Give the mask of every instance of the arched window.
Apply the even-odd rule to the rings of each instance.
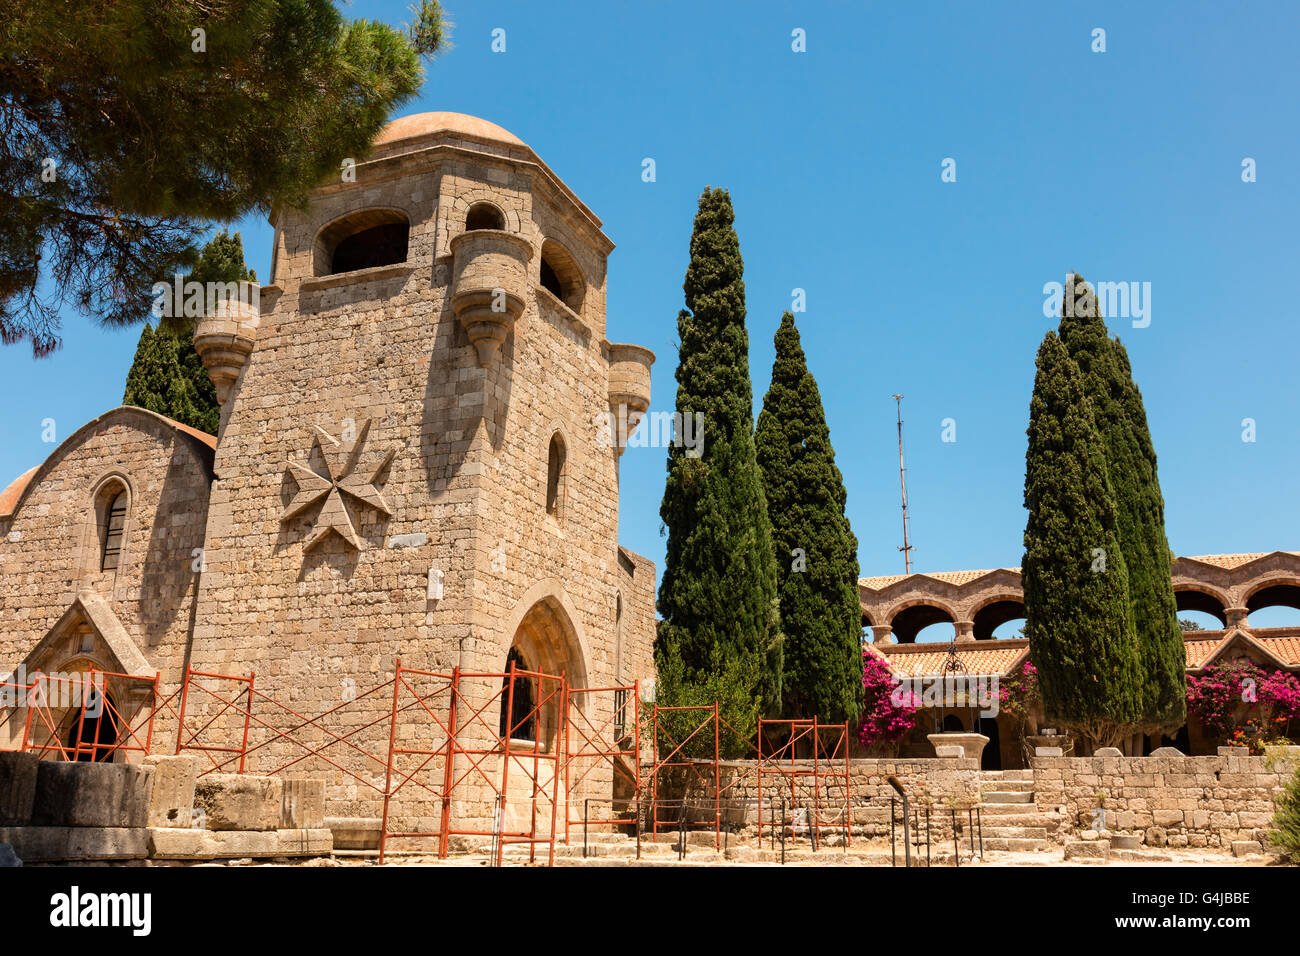
[[[562,517],[564,505],[567,454],[562,437],[558,432],[551,439],[548,454],[547,486],[546,509],[547,513],[558,519]]]
[[[506,675],[503,679],[501,701],[500,736],[504,739],[536,740],[536,730],[537,724],[535,710],[537,706],[532,678],[516,677],[514,681],[513,698],[511,694],[511,679]],[[508,675],[513,662],[516,671],[530,670],[517,647],[512,647],[508,654],[504,671]]]
[[[317,277],[406,262],[408,253],[409,235],[409,222],[405,214],[396,209],[372,209],[349,214],[326,225],[319,233],[314,248],[314,272]]]
[[[564,247],[554,240],[546,239],[542,245],[540,267],[540,284],[577,314],[581,312],[586,283],[582,273],[575,259]]]
[[[494,205],[487,202],[480,202],[472,205],[468,210],[465,227],[467,231],[478,230],[503,230],[505,226],[504,214]]]
[[[101,554],[101,571],[117,570],[120,561],[127,513],[128,497],[126,490],[116,486],[119,490],[114,494],[110,491],[105,497],[98,520]]]

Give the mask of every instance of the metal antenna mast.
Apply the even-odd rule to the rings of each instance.
[[[902,498],[903,536],[904,545],[898,549],[904,553],[905,561],[905,572],[910,575],[910,553],[913,549],[909,542],[909,518],[907,507],[904,460],[903,453],[901,405],[902,393],[891,396],[896,400],[898,411],[897,423],[898,433],[900,477],[900,483]]]

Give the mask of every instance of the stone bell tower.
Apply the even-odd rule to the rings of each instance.
[[[195,630],[193,665],[226,673],[256,672],[259,687],[293,693],[306,712],[336,705],[341,681],[368,688],[390,677],[395,658],[412,667],[501,671],[512,653],[531,668],[565,674],[572,686],[604,686],[652,677],[654,567],[617,544],[619,449],[601,423],[622,405],[633,423],[648,409],[652,352],[606,340],[606,260],[613,247],[592,211],[518,138],[489,122],[455,113],[428,113],[396,119],[379,135],[371,155],[316,191],[307,210],[276,209],[271,282],[260,290],[260,313],[202,322],[195,343],[222,393],[223,405]]]

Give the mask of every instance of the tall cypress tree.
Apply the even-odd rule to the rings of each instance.
[[[139,405],[211,434],[216,434],[219,426],[220,409],[214,385],[193,345],[193,337],[196,320],[178,307],[160,319],[156,331],[147,324],[141,334],[135,360],[128,376],[124,404]],[[255,272],[246,268],[240,234],[221,231],[206,243],[198,261],[187,277],[187,282],[227,284],[256,281]],[[158,362],[168,363],[166,375],[177,376],[177,384],[164,388],[159,388]],[[174,354],[171,360],[164,359],[159,353],[169,348]],[[136,371],[143,364],[149,368]]]
[[[1040,347],[1031,408],[1026,459],[1025,504],[1028,512],[1022,573],[1030,654],[1037,668],[1047,717],[1074,731],[1093,746],[1109,745],[1134,730],[1142,718],[1141,678],[1128,596],[1128,576],[1117,533],[1116,505],[1107,472],[1105,443],[1094,422],[1092,402],[1085,393],[1084,376],[1054,331],[1048,333]]]
[[[783,710],[786,717],[818,717],[831,723],[857,718],[862,694],[861,659],[861,609],[858,593],[857,542],[845,513],[846,493],[842,475],[836,463],[818,387],[808,368],[793,314],[785,312],[775,338],[775,358],[770,386],[758,419],[755,444],[772,530],[784,641]]]
[[[194,406],[192,385],[186,377],[178,360],[177,342],[170,333],[155,330],[147,323],[141,333],[133,363],[126,382],[123,404],[142,407],[197,428],[200,418]]]
[[[755,695],[769,714],[780,708],[782,653],[772,534],[755,455],[742,261],[731,200],[726,190],[706,188],[700,198],[690,245],[690,261],[683,286],[687,308],[677,317],[680,340],[676,408],[680,416],[699,416],[703,424],[702,453],[675,444],[668,450],[666,487],[660,513],[669,537],[658,605],[662,618],[656,652],[680,654],[685,681],[706,684],[721,661],[742,669],[745,662],[757,662]]]
[[[1075,275],[1073,308],[1064,302],[1059,337],[1084,376],[1084,390],[1093,404],[1096,426],[1105,444],[1108,471],[1116,501],[1117,534],[1127,569],[1129,598],[1141,670],[1142,729],[1149,733],[1171,733],[1185,721],[1185,652],[1171,579],[1171,558],[1164,525],[1164,506],[1156,468],[1156,457],[1141,396],[1134,381],[1126,349],[1108,333],[1098,301],[1081,276]]]

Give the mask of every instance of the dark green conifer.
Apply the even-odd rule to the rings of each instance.
[[[765,713],[777,713],[781,703],[782,648],[771,531],[755,454],[742,261],[730,197],[724,189],[706,189],[698,202],[684,287],[686,305],[677,318],[680,339],[676,412],[702,422],[702,442],[696,450],[674,443],[668,452],[666,485],[660,513],[669,538],[658,604],[663,619],[657,639],[657,657],[670,648],[681,657],[681,680],[706,685],[720,660],[757,677],[752,691]],[[761,666],[747,668],[752,659]]]
[[[1031,409],[1026,460],[1025,504],[1028,511],[1022,572],[1031,658],[1038,669],[1046,716],[1078,734],[1089,747],[1110,745],[1134,731],[1142,718],[1141,674],[1134,639],[1126,568],[1117,533],[1116,505],[1107,472],[1105,444],[1094,423],[1092,402],[1085,393],[1083,375],[1054,331],[1048,333],[1039,349]]]
[[[151,324],[146,324],[141,333],[133,363],[128,375],[122,404],[142,407],[197,428],[198,417],[193,401],[193,388],[184,373],[178,360],[177,342],[170,333],[154,330]]]
[[[1163,501],[1157,473],[1156,456],[1140,392],[1134,381],[1125,347],[1108,333],[1097,297],[1081,277],[1075,274],[1073,304],[1067,292],[1060,327],[1061,342],[1084,376],[1084,390],[1093,405],[1095,424],[1105,445],[1108,473],[1115,498],[1118,537],[1128,576],[1128,592],[1141,671],[1142,729],[1150,734],[1173,733],[1185,720],[1185,652],[1171,579],[1171,557],[1165,530]]]
[[[193,345],[193,336],[197,317],[185,315],[179,304],[174,303],[169,313],[159,318],[156,331],[147,324],[141,334],[135,360],[128,375],[123,403],[144,407],[210,434],[216,434],[219,425],[220,409],[214,385]],[[238,288],[241,282],[256,283],[256,274],[245,266],[240,234],[222,231],[212,237],[204,247],[199,260],[186,278],[186,283],[195,282],[206,288],[210,282]],[[162,354],[171,349],[171,358]]]
[[[845,514],[846,494],[842,475],[836,463],[818,387],[808,368],[793,314],[785,312],[775,338],[775,355],[771,383],[758,419],[755,444],[772,529],[784,641],[783,710],[786,717],[814,717],[830,723],[857,718],[862,692],[861,608],[858,591],[857,542]]]

